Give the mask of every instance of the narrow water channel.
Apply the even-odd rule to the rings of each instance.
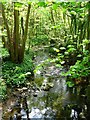
[[[63,108],[67,105],[72,102],[72,96],[74,96],[73,97],[75,101],[75,97],[74,95],[75,94],[71,95],[69,91],[67,91],[66,78],[61,75],[62,70],[63,71],[66,71],[65,68],[56,67],[56,65],[54,62],[50,62],[51,57],[50,56],[48,50],[48,48],[43,48],[45,49],[41,49],[35,52],[35,57],[34,61],[35,69],[34,74],[35,77],[33,81],[29,83],[27,83],[27,88],[24,87],[23,89],[24,91],[23,93],[19,93],[19,91],[16,91],[12,94],[14,95],[10,95],[10,99],[7,101],[6,106],[4,103],[4,113],[6,108],[7,109],[10,111],[10,106],[14,104],[16,104],[16,106],[18,106],[16,102],[19,98],[20,100],[20,94],[21,94],[27,98],[28,112],[28,116],[30,119],[31,120],[37,120],[38,118],[42,120],[51,119],[51,120],[55,120],[60,117],[64,120],[64,119],[66,120],[66,118],[62,112],[61,112]],[[21,99],[20,108],[21,106],[21,110],[20,112],[22,120],[27,120],[27,114],[24,108],[25,105],[22,104],[24,104]],[[10,115],[7,116],[9,116],[8,119],[7,118],[4,118],[4,120],[8,120],[10,117]],[[15,111],[13,115],[14,117],[15,115]],[[15,118],[11,118],[10,120],[12,120]],[[7,114],[9,114],[8,112]],[[17,96],[14,96],[15,95]]]
[[[64,99],[65,96],[64,96],[66,92],[66,84],[65,84],[65,77],[63,77],[60,75],[62,70],[63,71],[63,69],[60,68],[58,68],[55,66],[55,63],[53,63],[52,62],[51,63],[48,60],[49,59],[49,55],[48,52],[45,52],[44,50],[40,50],[39,52],[37,52],[37,54],[36,54],[36,58],[35,58],[35,65],[37,67],[39,65],[40,66],[40,69],[37,70],[35,74],[35,81],[36,81],[36,83],[38,83],[37,86],[39,88],[39,90],[37,90],[37,87],[36,90],[33,96],[31,97],[31,100],[29,99],[30,103],[29,103],[30,104],[29,106],[31,107],[32,110],[31,113],[33,112],[33,116],[31,116],[31,119],[33,117],[33,118],[40,118],[41,117],[42,118],[43,117],[43,118],[51,118],[52,120],[53,118],[55,119],[56,110],[54,109],[54,106],[55,106],[54,104],[58,104],[54,102],[60,97],[61,98],[61,101],[60,102],[62,101],[62,99]],[[37,109],[37,111],[38,111],[37,113],[34,113],[34,109],[36,110]],[[33,107],[33,110],[32,107],[30,106],[32,104]],[[40,82],[40,84],[38,82]],[[39,114],[38,112],[40,112]],[[29,114],[32,115],[32,114]],[[48,61],[48,62],[47,61]],[[41,65],[41,66],[40,66]],[[42,81],[42,82],[41,82]],[[38,84],[39,84],[39,85]],[[35,95],[36,94],[36,95]],[[62,104],[62,103],[61,103]]]

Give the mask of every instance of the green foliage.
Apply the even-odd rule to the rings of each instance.
[[[6,94],[6,85],[3,79],[0,79],[0,100],[4,99]]]
[[[3,58],[10,56],[9,55],[8,51],[7,50],[7,49],[1,47],[0,50],[0,54],[2,57]]]
[[[76,55],[77,51],[78,52],[75,47],[74,45],[69,45],[65,47],[63,46],[58,49],[57,48],[53,48],[54,51],[54,55],[56,55],[56,63],[63,65],[72,58],[72,56]],[[55,52],[56,52],[56,53],[55,54]]]
[[[84,41],[83,39],[83,44],[86,45],[90,43],[90,41],[86,39]]]
[[[44,2],[38,2],[38,6],[41,7],[46,7],[48,5]]]
[[[70,66],[70,69],[66,72],[66,74],[63,75],[69,76],[69,81],[70,81],[68,84],[69,86],[72,84],[70,83],[72,79],[73,80],[74,79],[82,80],[83,77],[85,78],[86,77],[90,75],[90,54],[87,54],[88,53],[88,51],[86,51],[83,53],[84,56],[83,56],[83,59],[82,60],[77,60],[77,62],[75,63],[75,65],[72,66]],[[69,83],[70,83],[70,84]]]
[[[40,73],[40,72],[43,68],[43,67],[47,65],[48,63],[53,62],[53,60],[49,58],[47,59],[40,64],[37,65],[34,70],[34,73]],[[55,61],[54,60],[54,62],[55,62]]]
[[[55,4],[52,4],[52,9],[55,10],[58,8],[58,4],[57,3],[53,3]]]
[[[32,39],[31,44],[32,45],[39,45],[46,44],[48,41],[48,36],[46,35],[38,35],[36,39],[36,37]]]
[[[15,2],[14,7],[15,5],[15,10],[20,10],[22,7],[23,3],[19,2]]]
[[[15,64],[10,61],[7,61],[3,62],[2,66],[2,70],[3,78],[5,81],[7,85],[19,86],[23,84],[25,85],[27,81],[26,77],[28,76],[26,76],[28,72],[34,73],[33,72],[33,67],[34,69],[33,63],[29,55],[25,55],[25,59],[24,59],[23,63],[19,64]]]
[[[56,63],[58,63],[62,64],[63,62],[64,55],[59,53],[57,54]]]
[[[75,84],[71,81],[68,81],[65,83],[69,86],[67,87],[73,87],[74,85]]]
[[[77,50],[75,49],[74,45],[68,45],[67,47],[67,51],[65,52],[72,53]]]

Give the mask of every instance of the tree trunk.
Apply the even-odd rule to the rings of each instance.
[[[87,28],[87,39],[90,40],[90,1],[86,4],[88,4],[88,15],[87,18],[88,16]]]
[[[19,11],[14,8],[14,47],[15,51],[14,54],[16,64],[18,61],[19,56],[17,55],[19,55],[18,51],[19,53],[19,39],[20,41],[19,32]],[[15,5],[14,6],[15,8]]]
[[[86,4],[88,4],[88,10],[87,23],[87,40],[89,40],[90,41],[90,6],[90,1]],[[90,53],[90,43],[89,41],[89,43],[86,45],[86,49],[89,50]]]
[[[7,32],[8,44],[8,48],[10,55],[11,61],[15,63],[21,63],[23,61],[24,57],[25,46],[27,37],[28,29],[29,16],[30,12],[31,4],[28,4],[28,8],[26,18],[25,27],[25,31],[23,33],[23,38],[22,36],[20,37],[20,32],[19,27],[20,27],[19,22],[19,10],[16,9],[15,2],[14,5],[14,32],[12,36],[12,30],[10,33],[10,31],[7,19],[6,18],[4,7],[3,2],[2,4],[2,15],[4,22],[4,23],[6,27]],[[22,41],[20,41],[20,39],[21,37],[22,39]],[[5,41],[4,37],[3,40]]]
[[[5,14],[4,7],[3,3],[2,6],[2,15],[4,22],[4,23],[6,27],[7,32],[8,44],[8,48],[10,55],[12,61],[14,62],[14,53],[13,40],[11,36],[10,30],[8,24]]]
[[[31,5],[30,3],[28,6],[28,9],[26,19],[25,26],[25,30],[23,38],[22,51],[22,58],[21,59],[25,58],[24,57],[25,46],[27,37],[28,29],[29,17]]]

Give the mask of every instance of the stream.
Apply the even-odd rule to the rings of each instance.
[[[16,119],[15,119],[17,114],[15,112],[17,111],[12,112],[12,114],[13,118],[10,118],[10,114],[9,114],[11,110],[11,106],[14,106],[16,109],[16,105],[17,107],[19,102],[21,108],[19,112],[21,115],[21,119],[23,120],[27,120],[27,110],[26,110],[28,107],[28,116],[30,119],[31,120],[37,120],[38,118],[41,120],[51,119],[52,120],[56,120],[56,118],[59,118],[63,120],[67,120],[67,118],[71,116],[70,115],[71,110],[69,108],[69,114],[67,111],[65,114],[65,107],[72,103],[75,104],[76,102],[77,97],[75,93],[73,92],[70,93],[67,89],[66,80],[66,78],[61,75],[61,72],[65,72],[66,70],[65,68],[57,67],[55,63],[52,61],[51,63],[50,60],[51,59],[47,46],[46,48],[42,48],[35,52],[35,56],[34,63],[35,67],[34,76],[34,80],[31,81],[27,83],[27,87],[23,87],[22,89],[18,88],[16,91],[14,91],[13,95],[10,95],[10,99],[5,103],[4,102],[3,109],[4,107],[3,113],[7,113],[7,115],[4,114],[4,120],[18,120]],[[25,97],[27,101],[25,101],[22,99],[21,98],[22,96]],[[27,108],[25,108],[25,102],[27,102]],[[5,111],[7,108],[7,112]],[[64,112],[64,113],[62,112],[63,110]],[[6,117],[7,116],[9,117]]]

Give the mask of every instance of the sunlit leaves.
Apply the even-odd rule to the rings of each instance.
[[[70,87],[73,87],[74,85],[75,84],[71,81],[69,81],[65,83]]]
[[[78,57],[82,57],[82,55],[80,54],[78,55],[76,56]]]
[[[17,2],[14,3],[15,9],[16,10],[20,10],[22,7],[23,3]]]
[[[0,100],[1,100],[5,97],[6,91],[6,85],[4,80],[0,78]]]
[[[73,48],[75,46],[73,45],[68,45],[67,48]]]
[[[0,48],[0,58],[2,55],[3,58],[9,56],[9,54],[7,50],[8,49],[2,48]],[[4,44],[4,43],[3,42],[3,44]]]
[[[66,50],[66,48],[64,47],[60,47],[60,50]]]
[[[4,3],[8,2],[8,0],[0,0],[0,2]]]
[[[46,7],[48,5],[44,2],[38,2],[38,6],[41,7]]]
[[[90,1],[88,2],[87,3],[86,8],[89,8],[90,10]]]
[[[85,39],[84,41],[83,39],[83,44],[85,44],[85,45],[89,43],[89,40]]]
[[[58,8],[58,4],[56,3],[57,4],[52,4],[52,9],[55,10]]]
[[[64,52],[65,55],[69,55],[69,52]]]
[[[66,74],[67,77],[70,73],[71,76],[69,77],[73,79],[74,78],[82,79],[80,78],[85,77],[89,75],[90,73],[90,64],[87,63],[89,63],[90,55],[83,57],[82,61],[78,60],[77,61],[75,64],[76,65],[70,66],[70,69]],[[77,55],[80,56],[81,58],[81,55]]]
[[[53,47],[54,51],[59,52],[59,49],[55,48],[54,49]]]
[[[71,52],[73,52],[77,49],[73,48],[69,48],[68,50],[69,54]]]
[[[15,2],[15,7],[22,7],[23,4],[19,2]]]
[[[32,72],[34,68],[33,65],[32,61],[30,57],[31,56],[25,55],[25,58],[22,64],[15,64],[9,61],[7,61],[2,64],[3,70],[2,71],[3,75],[3,79],[4,79],[7,85],[18,86],[22,84],[26,84],[27,74],[28,72]]]
[[[74,11],[69,12],[73,15],[76,15],[76,12]]]
[[[61,61],[61,65],[65,64],[65,61]]]

